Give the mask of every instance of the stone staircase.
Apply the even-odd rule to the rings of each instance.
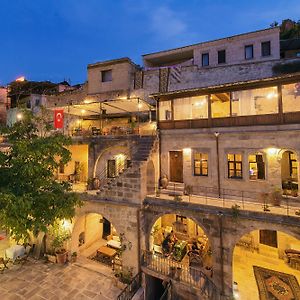
[[[166,194],[170,196],[176,196],[176,195],[180,196],[184,195],[185,186],[184,183],[173,182],[169,182],[167,188],[165,189],[160,189],[160,193],[162,194]]]
[[[134,197],[141,192],[140,183],[141,185],[140,173],[142,165],[148,160],[152,153],[155,149],[157,144],[157,140],[156,136],[140,136],[132,140],[130,148],[131,150],[131,164],[121,172],[114,178],[107,179],[106,183],[103,185],[97,193],[100,197],[113,199],[116,198],[126,198],[126,199]]]

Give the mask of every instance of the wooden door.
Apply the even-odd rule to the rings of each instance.
[[[183,155],[182,151],[171,151],[169,152],[170,160],[170,181],[173,182],[183,182]]]
[[[276,248],[277,248],[278,245],[277,240],[277,231],[267,230],[260,230],[260,243],[262,244]]]
[[[103,239],[107,239],[107,236],[111,234],[111,225],[109,221],[105,218],[103,218],[103,232],[102,237]]]

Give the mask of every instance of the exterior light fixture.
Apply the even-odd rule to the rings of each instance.
[[[22,115],[21,113],[17,113],[16,118],[17,116],[17,120],[21,120],[23,116]]]
[[[83,109],[81,111],[82,115],[83,114],[87,111]]]
[[[185,155],[187,155],[191,153],[191,148],[184,148],[183,151]]]
[[[70,221],[65,219],[63,219],[61,225],[62,223],[62,228],[65,230],[71,230],[72,226]]]
[[[139,103],[138,106],[139,109],[143,108],[142,107],[142,103]]]
[[[277,155],[279,151],[279,149],[275,148],[268,148],[266,151],[268,155],[273,156]]]
[[[277,93],[273,92],[269,93],[268,93],[266,97],[268,98],[266,99],[272,99],[277,97]]]

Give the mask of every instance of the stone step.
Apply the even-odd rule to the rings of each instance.
[[[174,195],[182,196],[184,195],[184,191],[176,190],[175,191],[170,189],[160,189],[160,193],[163,194],[165,194],[171,196],[176,196]]]

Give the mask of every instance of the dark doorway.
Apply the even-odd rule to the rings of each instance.
[[[174,182],[178,182],[182,183],[183,181],[183,155],[182,151],[171,151],[169,152],[170,160],[170,181]]]
[[[149,275],[146,275],[146,299],[151,299],[155,300],[166,299],[168,298],[164,298],[165,287],[163,282],[164,281],[160,279]]]
[[[107,238],[111,233],[111,225],[109,221],[105,218],[103,218],[103,233],[102,237],[103,239],[107,239]]]
[[[260,243],[262,244],[276,248],[277,248],[278,244],[277,239],[277,231],[267,230],[260,230]]]

